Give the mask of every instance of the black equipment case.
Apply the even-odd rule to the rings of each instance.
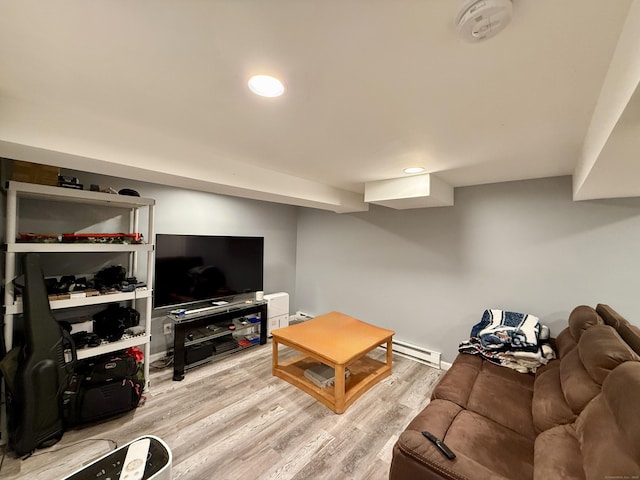
[[[75,349],[69,333],[61,327],[51,313],[44,277],[38,254],[28,253],[23,258],[24,288],[23,292],[24,344],[8,353],[6,357],[16,359],[12,368],[3,368],[7,389],[7,397],[9,445],[18,456],[26,455],[39,447],[47,447],[57,442],[62,436],[64,430],[63,417],[63,392],[71,375],[76,359]],[[71,351],[71,359],[68,363],[65,359],[65,350]]]
[[[76,425],[100,420],[130,411],[138,406],[144,386],[144,381],[139,379],[137,375],[138,366],[134,359],[124,354],[109,354],[80,363],[64,395],[65,416],[66,422],[70,425]]]

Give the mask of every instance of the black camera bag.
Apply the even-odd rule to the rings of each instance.
[[[93,358],[81,363],[76,369],[76,372],[83,376],[82,381],[86,384],[96,384],[135,377],[137,372],[137,364],[133,358],[125,354],[119,355],[111,354]]]
[[[93,330],[99,337],[109,341],[116,341],[120,339],[126,329],[139,325],[140,321],[140,315],[138,311],[132,308],[127,307],[123,307],[115,303],[109,305],[106,309],[93,315]]]
[[[95,384],[85,384],[81,381],[81,385],[77,392],[70,392],[65,400],[66,416],[67,425],[76,425],[101,420],[130,411],[138,406],[143,386],[135,377],[131,378]]]

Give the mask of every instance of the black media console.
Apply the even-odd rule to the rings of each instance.
[[[174,369],[173,380],[180,381],[184,379],[185,370],[189,369],[259,344],[264,345],[267,340],[267,301],[253,301],[187,310],[180,314],[172,314],[168,316],[174,323]]]

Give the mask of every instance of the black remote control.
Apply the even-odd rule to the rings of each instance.
[[[445,443],[436,437],[428,431],[422,431],[422,435],[433,443],[448,459],[452,460],[456,458],[456,456]]]

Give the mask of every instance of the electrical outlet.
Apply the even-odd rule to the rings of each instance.
[[[168,322],[164,324],[163,325],[163,329],[164,335],[171,335],[173,332],[173,324]]]

